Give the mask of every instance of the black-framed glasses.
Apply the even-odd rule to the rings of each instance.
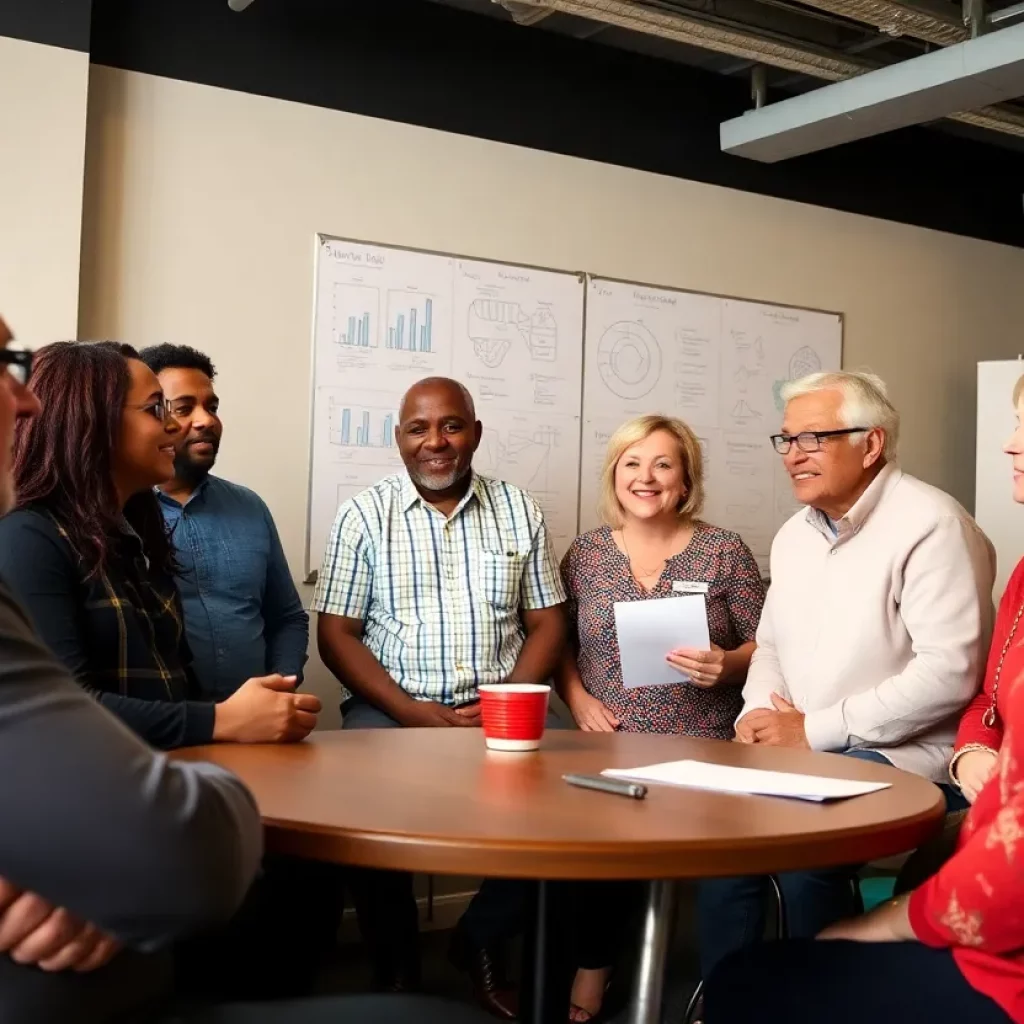
[[[789,453],[794,443],[800,451],[808,454],[822,450],[822,439],[866,432],[869,428],[854,427],[824,431],[804,431],[795,435],[779,434],[771,436],[771,441],[776,451],[781,455],[785,455]]]
[[[14,349],[2,348],[0,352],[0,362],[20,385],[26,385],[31,375],[31,371],[34,354],[32,350],[24,349]]]

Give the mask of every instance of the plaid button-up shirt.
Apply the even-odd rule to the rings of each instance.
[[[364,621],[363,641],[393,679],[412,697],[455,705],[476,697],[479,685],[504,681],[511,674],[526,639],[521,611],[556,606],[566,599],[539,505],[530,495],[511,484],[474,474],[469,491],[448,519],[421,498],[405,472],[386,478],[341,505],[332,528],[311,610]]]
[[[215,705],[191,700],[199,694],[189,666],[191,656],[185,636],[180,600],[174,580],[146,561],[139,538],[129,530],[110,538],[110,553],[104,570],[88,578],[63,529],[44,509],[22,509],[0,520],[0,576],[27,610],[40,636],[89,692],[150,743],[164,750],[211,741]]]

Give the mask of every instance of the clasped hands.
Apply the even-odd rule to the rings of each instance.
[[[64,908],[56,907],[40,896],[21,890],[0,876],[0,955],[7,955],[22,966],[34,966],[49,973],[70,970],[81,973],[92,971],[107,964],[122,947],[118,942],[91,924],[76,917]]]
[[[774,709],[756,709],[747,713],[735,725],[735,740],[740,743],[770,745],[807,749],[811,749],[806,737],[804,722],[806,716],[778,694],[773,692],[771,699]]]

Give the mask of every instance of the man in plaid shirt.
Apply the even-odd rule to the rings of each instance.
[[[479,725],[478,687],[484,683],[516,682],[543,683],[551,677],[564,643],[563,587],[539,506],[528,494],[511,484],[474,474],[471,463],[483,432],[467,388],[447,378],[427,378],[414,385],[402,399],[395,436],[406,471],[384,479],[341,505],[330,536],[311,609],[318,613],[318,647],[323,660],[352,695],[343,705],[343,728],[472,727]],[[418,985],[416,911],[410,875],[360,871],[355,897],[364,934],[374,956],[378,984],[394,989]],[[511,1020],[516,1011],[503,980],[494,944],[514,928],[523,896],[518,883],[485,883],[460,925],[459,942],[482,1002],[493,1013]]]

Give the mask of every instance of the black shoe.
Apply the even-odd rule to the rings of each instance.
[[[518,1014],[518,991],[508,982],[501,957],[492,949],[472,945],[461,930],[456,929],[449,952],[449,959],[456,968],[469,974],[476,1000],[483,1009],[496,1018],[507,1021],[517,1020]]]

